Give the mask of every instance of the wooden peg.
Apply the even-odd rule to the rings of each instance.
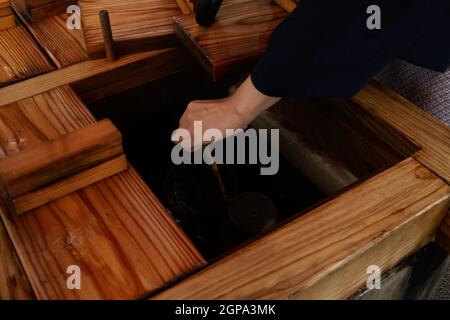
[[[107,59],[111,62],[116,60],[116,58],[114,48],[114,43],[111,26],[110,21],[109,14],[107,10],[103,10],[99,12],[99,13],[102,30],[105,48]]]

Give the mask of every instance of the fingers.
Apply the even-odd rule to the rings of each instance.
[[[205,138],[204,133],[208,132],[212,135],[211,130],[215,131],[214,135],[221,136],[219,140],[227,138],[227,135],[234,135],[227,132],[227,129],[237,129],[245,126],[242,121],[233,111],[229,104],[229,99],[217,99],[219,100],[199,101],[192,101],[187,107],[179,122],[179,129],[184,130],[182,135],[179,131],[176,136],[181,142],[172,140],[179,143],[186,149],[193,148],[194,150],[212,142]],[[188,133],[191,137],[188,138]]]

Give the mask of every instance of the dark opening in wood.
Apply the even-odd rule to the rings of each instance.
[[[260,165],[219,165],[228,194],[232,197],[247,192],[254,192],[266,197],[275,206],[277,214],[276,223],[268,229],[262,228],[260,233],[245,232],[234,224],[227,210],[229,202],[224,201],[213,175],[207,165],[177,167],[172,164],[170,155],[173,145],[170,139],[172,132],[177,128],[179,119],[188,103],[197,99],[212,99],[226,96],[232,81],[213,83],[201,72],[192,71],[178,74],[91,104],[90,109],[98,119],[109,117],[123,134],[125,154],[130,161],[205,257],[210,261],[228,253],[300,215],[342,191],[405,159],[419,149],[389,126],[360,108],[352,101],[345,99],[285,99],[277,106],[254,121],[253,128],[280,129],[280,162],[278,175],[270,176],[260,176]],[[184,192],[187,208],[175,207],[167,188],[169,179],[173,179],[171,187],[177,186],[177,192]],[[250,208],[248,218],[252,218],[252,212],[259,212]]]

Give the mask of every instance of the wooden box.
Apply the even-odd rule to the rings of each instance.
[[[17,217],[11,208],[17,194],[9,190],[9,207],[0,202],[0,298],[19,299],[216,299],[247,299],[280,298],[305,299],[346,298],[366,285],[368,267],[375,265],[385,272],[434,239],[449,248],[450,146],[450,130],[397,94],[375,83],[371,83],[351,99],[307,99],[285,100],[255,121],[252,126],[263,129],[280,128],[280,151],[284,158],[324,194],[321,199],[281,220],[273,227],[213,259],[207,259],[170,213],[162,193],[155,192],[155,177],[161,173],[149,165],[135,169],[130,165],[122,172],[66,194]],[[180,49],[171,48],[122,56],[112,64],[104,60],[84,61],[87,55],[71,60],[51,40],[44,47],[60,70],[37,72],[32,74],[48,73],[0,89],[0,154],[7,159],[14,153],[31,152],[42,144],[99,124],[84,103],[103,100],[107,96],[191,67],[181,62],[188,55]],[[178,30],[205,40],[203,48],[194,48],[192,38],[184,37],[202,65],[217,79],[227,74],[229,70],[242,70],[262,52],[272,27],[285,14],[272,6],[269,13],[262,9],[262,16],[270,19],[249,19],[255,22],[261,21],[262,32],[255,33],[253,28],[235,29],[241,20],[230,18],[230,31],[247,40],[256,34],[258,45],[247,49],[242,55],[233,55],[234,51],[223,51],[234,38],[227,37],[217,42],[219,54],[206,61],[204,56],[213,52],[205,31],[191,25],[192,17],[176,19]],[[200,73],[196,69],[185,82],[175,84],[166,79],[160,81],[154,96],[166,86],[171,99],[181,96],[202,82],[191,80]],[[156,98],[153,106],[138,105],[139,99],[125,99],[120,108],[131,121],[138,121],[143,111],[167,107]],[[81,268],[81,289],[72,291],[67,285],[71,265]],[[40,44],[51,27],[30,22],[27,26]],[[139,144],[138,158],[142,156],[143,136],[124,135],[124,144]],[[29,191],[55,183],[54,178],[35,184]],[[64,26],[64,19],[50,19],[50,25]],[[80,47],[78,36],[68,48]],[[157,124],[158,117],[141,118]],[[293,192],[290,197],[302,198],[303,194]],[[66,41],[72,35],[62,28]],[[151,158],[160,157],[149,147]],[[15,50],[5,48],[2,53],[6,55]],[[140,98],[149,97],[145,89]],[[222,34],[218,27],[210,31]],[[243,2],[242,7],[255,6]],[[100,49],[101,40],[94,44]],[[106,110],[113,107],[105,102]],[[35,50],[43,55],[35,43]],[[63,161],[64,166],[73,164]]]

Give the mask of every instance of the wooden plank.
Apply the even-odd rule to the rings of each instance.
[[[134,170],[131,169],[40,207],[20,217],[16,217],[2,210],[0,214],[35,293],[38,299],[130,299],[144,296],[203,264],[204,260],[172,219],[156,197]],[[79,129],[96,122],[93,117],[69,87],[62,87],[0,108],[0,152],[10,154]],[[66,270],[72,264],[81,268],[81,290],[69,290],[66,285],[67,275]]]
[[[25,1],[23,0],[10,0],[10,4],[12,8],[16,11],[16,13],[20,12],[21,15],[26,15],[26,10]]]
[[[12,15],[8,15],[10,16],[0,17],[0,30],[4,30],[16,27],[16,21],[14,16]]]
[[[439,228],[439,230],[436,236],[436,242],[444,249],[449,253],[450,253],[450,211],[449,211],[443,221]]]
[[[14,199],[15,208],[17,213],[24,213],[69,194],[119,173],[125,171],[128,166],[125,155],[112,160],[111,160],[75,175],[57,182],[50,186],[25,194]]]
[[[123,154],[121,134],[109,120],[103,120],[103,121],[81,128],[73,132],[40,143],[21,151],[0,159],[0,175],[8,187],[8,192],[10,196],[14,197],[22,195],[40,188],[41,186],[50,184],[60,179],[82,171],[109,160],[117,158]]]
[[[10,7],[8,6],[10,6],[9,1],[10,0],[0,0],[0,8]]]
[[[16,19],[11,9],[11,6],[9,1],[3,0],[0,3],[0,30],[4,30],[16,27]]]
[[[8,0],[0,0],[0,9],[7,8],[11,7],[10,6],[10,1]]]
[[[297,299],[301,300],[310,299],[346,299],[355,293],[358,289],[367,288],[366,283],[369,277],[368,266],[380,266],[381,272],[386,274],[408,257],[432,241],[438,225],[442,218],[442,214],[447,210],[449,203],[448,198],[439,203],[432,203],[432,208],[423,208],[423,212],[418,212],[419,216],[401,225],[401,231],[394,231],[390,237],[382,238],[370,250],[359,255],[358,258],[349,262],[344,262],[341,268],[334,270],[330,274],[311,285],[289,296],[290,299]]]
[[[230,255],[154,297],[156,299],[268,299],[285,298],[290,296],[306,298],[345,298],[365,284],[368,276],[366,272],[369,265],[378,265],[383,272],[394,267],[399,261],[430,241],[448,207],[450,194],[450,187],[415,160],[410,158],[390,169],[333,199]],[[340,273],[339,286],[326,286],[327,290],[312,290],[317,286],[326,283],[335,272],[352,269],[351,275],[348,271]]]
[[[276,105],[258,117],[251,125],[260,128],[266,128],[280,129],[280,150],[284,158],[311,180],[320,189],[329,195],[342,190],[354,182],[362,180],[390,167],[409,157],[419,150],[418,148],[397,131],[353,102],[342,98],[284,98]]]
[[[121,69],[122,74],[126,74],[127,67],[134,68],[136,63],[147,63],[147,73],[137,75],[142,80],[136,80],[130,72],[127,76],[130,81],[129,85],[143,81],[150,81],[179,71],[182,66],[186,61],[179,49],[165,49],[163,50],[151,51],[124,56],[111,63],[104,59],[100,60],[87,61],[77,64],[24,81],[0,89],[0,107],[62,86],[100,76],[104,77],[105,81],[109,81],[112,91],[119,92],[123,89],[114,85],[115,78],[112,79],[108,74],[116,70]]]
[[[11,211],[20,214],[80,189],[127,169],[126,160],[123,155],[122,140],[120,133],[109,120],[104,120],[55,139],[43,142],[34,146],[0,159],[0,176],[4,189],[4,196]]]
[[[23,23],[39,44],[45,51],[57,67],[61,68],[87,60],[87,55],[85,51],[82,31],[77,29],[71,30],[67,29],[67,21],[68,15],[64,13],[56,15],[37,21],[33,21],[28,17],[24,8],[20,0],[12,0],[11,3]]]
[[[0,300],[28,300],[33,299],[33,292],[20,263],[11,242],[10,241],[2,222],[0,220]]]
[[[13,13],[11,7],[0,7],[0,17],[3,17],[13,15]]]
[[[375,82],[372,82],[361,91],[352,99],[364,108],[385,121],[404,135],[410,140],[423,149],[414,155],[415,159],[430,169],[450,184],[450,129],[398,94]]]
[[[53,70],[53,68],[47,60],[34,41],[26,31],[23,26],[16,26],[18,27],[0,31],[0,86],[26,79],[40,74],[49,72]]]
[[[99,11],[106,10],[109,12],[116,53],[123,54],[171,47],[176,44],[172,26],[172,18],[181,14],[175,0],[131,0],[127,1],[117,0],[80,0],[79,5],[81,9],[81,15],[86,48],[89,58],[93,59],[105,56],[103,39],[99,17]]]
[[[296,2],[293,0],[273,0],[273,1],[287,12],[292,12],[297,6],[297,2]]]
[[[222,7],[218,14],[216,23],[208,28],[199,26],[195,20],[195,14],[186,15],[174,18],[175,32],[181,41],[197,60],[211,75],[216,80],[233,73],[247,71],[265,50],[269,38],[272,32],[286,17],[287,13],[275,4],[262,0],[248,2],[228,4]]]
[[[164,77],[192,67],[194,63],[188,53],[181,49],[169,52],[151,60],[142,60],[126,65],[118,67],[106,73],[101,73],[73,83],[72,86],[84,102],[88,103],[102,99],[112,95]]]
[[[25,4],[26,7],[31,8],[38,8],[44,6],[45,6],[54,2],[60,1],[58,0],[23,0]]]
[[[22,0],[25,2],[25,6],[27,14],[32,20],[37,21],[56,15],[66,12],[67,8],[71,5],[77,4],[77,0]]]

